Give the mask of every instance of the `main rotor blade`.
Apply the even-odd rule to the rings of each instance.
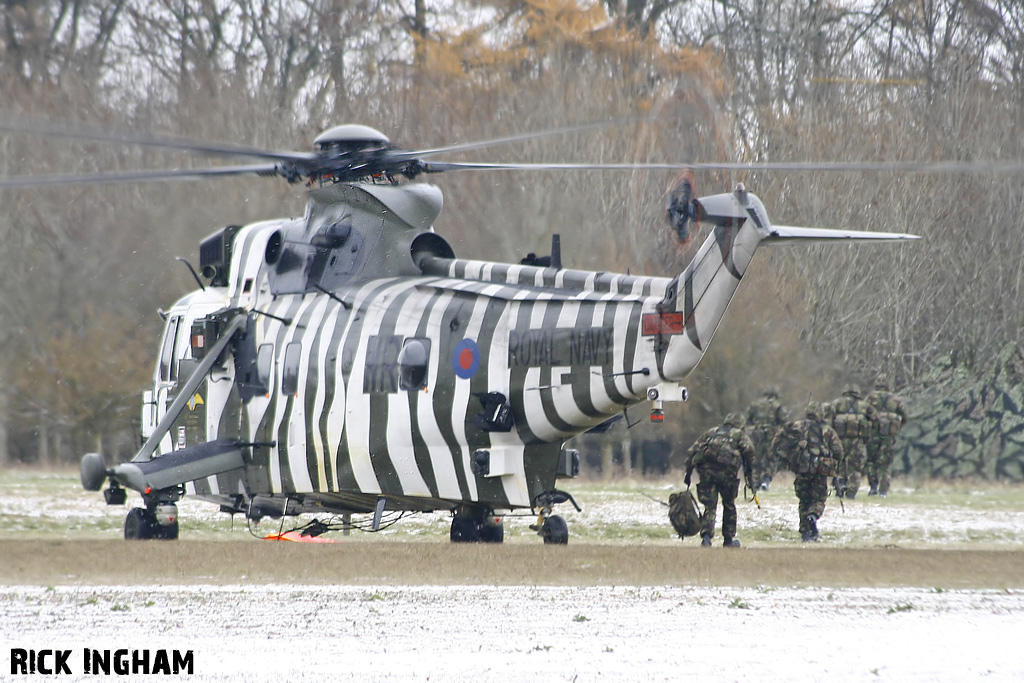
[[[66,186],[89,184],[110,184],[130,182],[148,182],[170,180],[191,180],[210,177],[219,177],[250,174],[277,174],[277,166],[272,164],[241,166],[217,167],[202,169],[179,169],[112,172],[100,173],[14,176],[0,178],[0,189]]]
[[[764,162],[742,163],[721,162],[697,163],[518,163],[456,162],[429,162],[424,164],[424,170],[429,173],[457,170],[485,169],[490,170],[669,170],[691,169],[696,170],[759,171],[875,172],[891,172],[939,174],[1000,173],[1024,173],[1024,161],[1006,161],[988,160],[984,161],[898,162]]]
[[[115,131],[98,127],[74,126],[43,121],[30,121],[0,118],[0,130],[74,139],[169,149],[224,156],[244,156],[285,161],[316,161],[317,155],[312,153],[292,152],[280,152],[224,143],[215,143],[171,136]]]
[[[524,170],[528,171],[539,170],[676,170],[686,168],[699,168],[699,165],[681,163],[675,164],[663,163],[499,163],[477,162],[426,162],[423,169],[428,173],[434,173],[455,170]]]
[[[527,133],[467,143],[462,143],[433,149],[396,151],[395,156],[401,158],[416,158],[445,153],[460,152],[505,144],[590,130],[613,127],[645,120],[654,120],[649,116],[631,117],[607,121],[590,122]]]

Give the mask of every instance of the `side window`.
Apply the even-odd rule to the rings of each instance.
[[[159,381],[167,383],[176,382],[177,378],[177,364],[174,352],[175,344],[181,322],[181,316],[173,316],[170,320],[166,328],[161,348],[159,366]]]
[[[297,395],[301,354],[301,342],[293,342],[286,345],[284,357],[281,392],[286,395]]]
[[[429,361],[430,339],[423,339],[411,338],[406,340],[398,358],[400,373],[400,389],[409,391],[423,389],[427,384],[429,369]]]
[[[257,375],[255,384],[262,389],[264,393],[269,392],[274,366],[274,348],[272,344],[262,344],[257,348],[256,367]]]

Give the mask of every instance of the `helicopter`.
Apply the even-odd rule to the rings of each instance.
[[[403,150],[374,128],[356,124],[337,125],[316,137],[313,152],[277,152],[159,137],[125,135],[20,122],[0,128],[254,158],[258,163],[213,168],[62,176],[25,176],[0,179],[0,187],[113,182],[247,174],[305,183],[308,194],[304,215],[220,228],[199,244],[198,287],[168,308],[150,390],[143,392],[140,448],[131,460],[109,466],[101,453],[88,453],[81,459],[80,478],[85,491],[100,491],[108,505],[125,505],[128,489],[140,493],[142,504],[126,513],[124,538],[173,540],[179,536],[178,501],[189,495],[256,522],[318,513],[336,516],[300,527],[300,536],[314,538],[331,529],[383,529],[387,515],[444,511],[451,514],[451,542],[503,542],[505,517],[523,515],[546,544],[567,544],[568,525],[555,506],[577,502],[559,483],[579,475],[580,455],[565,442],[615,419],[629,407],[650,403],[652,420],[660,419],[664,402],[688,399],[683,382],[701,360],[756,251],[761,246],[796,242],[907,241],[915,235],[773,225],[761,200],[739,183],[729,192],[701,197],[695,195],[688,164],[643,164],[682,172],[668,195],[665,213],[677,239],[686,243],[699,225],[709,232],[686,269],[671,277],[564,269],[556,234],[550,256],[509,263],[461,259],[433,226],[443,207],[443,191],[420,177],[456,170],[633,169],[638,164],[506,164],[433,160],[438,156],[517,138],[415,151]],[[352,522],[352,514],[371,517],[364,525]]]

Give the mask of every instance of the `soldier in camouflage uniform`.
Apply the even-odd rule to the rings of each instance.
[[[736,539],[737,515],[735,502],[739,491],[739,470],[741,465],[748,485],[752,484],[751,465],[754,455],[753,445],[742,428],[742,416],[731,412],[721,426],[708,430],[689,448],[684,482],[689,486],[693,469],[696,468],[700,478],[697,488],[697,496],[704,509],[702,517],[701,546],[711,546],[714,532],[718,499],[721,495],[723,509],[722,532],[725,547],[740,547],[740,542]]]
[[[837,433],[828,424],[821,407],[812,401],[806,408],[806,419],[790,422],[781,429],[773,442],[773,450],[781,455],[795,474],[794,487],[798,499],[799,529],[803,542],[818,541],[817,521],[823,514],[829,489],[828,478],[834,475],[836,465],[843,457],[843,446]]]
[[[779,428],[789,420],[789,412],[780,404],[778,388],[768,386],[763,393],[763,397],[753,402],[749,407],[746,414],[746,430],[754,446],[755,454],[752,466],[753,480],[762,490],[768,490],[774,474],[781,468],[776,455],[770,446]]]
[[[856,386],[850,386],[844,391],[843,396],[831,403],[832,425],[841,439],[844,456],[838,467],[837,478],[837,494],[853,500],[858,492],[865,465],[867,441],[877,432],[878,413],[870,404],[861,397],[859,390]]]
[[[866,464],[866,472],[870,489],[868,495],[879,495],[886,498],[890,485],[890,469],[894,459],[893,446],[900,431],[908,420],[908,414],[901,400],[890,391],[890,385],[886,377],[880,375],[875,381],[875,390],[867,396],[866,400],[878,412],[878,430],[867,443]]]

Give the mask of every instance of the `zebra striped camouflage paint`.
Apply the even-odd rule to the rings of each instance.
[[[419,261],[419,274],[377,278],[334,289],[329,296],[318,293],[272,295],[264,254],[271,234],[302,227],[302,220],[264,222],[243,228],[236,236],[229,291],[231,306],[268,314],[253,314],[254,345],[273,344],[275,368],[267,394],[242,403],[237,391],[207,392],[219,405],[207,410],[220,419],[205,438],[237,436],[240,440],[277,446],[256,446],[246,472],[224,474],[191,484],[189,492],[222,503],[233,495],[282,495],[331,508],[369,510],[378,495],[388,496],[392,508],[441,509],[469,501],[497,509],[530,506],[537,494],[553,489],[561,442],[646,399],[649,388],[683,379],[701,358],[763,234],[741,218],[715,227],[688,268],[676,278],[648,277],[483,262],[427,256]],[[409,391],[398,387],[398,352],[408,339],[423,339],[429,347],[426,388]],[[511,432],[485,431],[473,422],[481,407],[479,396],[493,392],[507,396],[516,423]],[[282,393],[286,348],[300,344],[296,392]],[[491,477],[473,472],[473,453],[481,449],[491,452]],[[230,364],[210,385],[233,378]],[[680,315],[682,327],[662,323]],[[654,332],[644,333],[652,319]]]

